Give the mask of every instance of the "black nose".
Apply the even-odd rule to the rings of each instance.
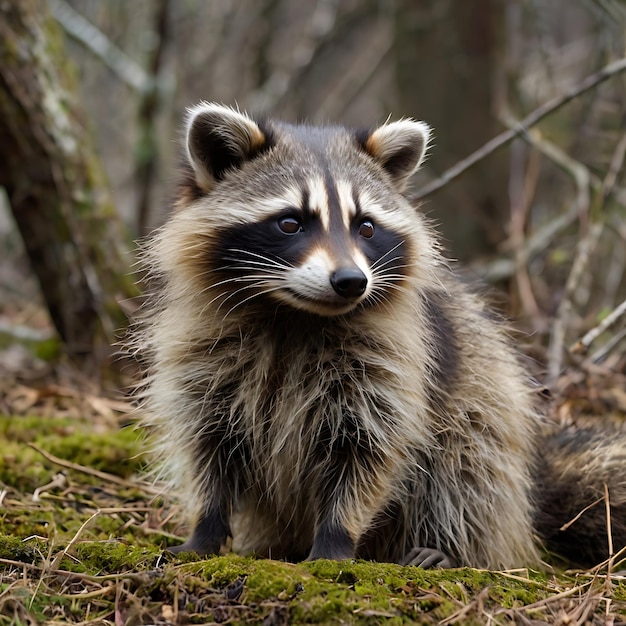
[[[367,285],[367,278],[361,270],[355,267],[349,268],[342,268],[336,271],[331,275],[330,280],[332,286],[336,293],[345,298],[355,298],[360,296],[365,292]]]

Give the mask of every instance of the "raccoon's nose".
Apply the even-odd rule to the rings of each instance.
[[[351,268],[340,268],[331,275],[330,280],[332,286],[336,293],[345,298],[355,298],[362,295],[365,291],[367,286],[367,276],[359,269],[355,267]]]

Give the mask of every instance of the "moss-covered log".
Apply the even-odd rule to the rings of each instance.
[[[118,302],[133,293],[134,287],[127,273],[128,260],[122,257],[125,238],[119,219],[113,207],[102,170],[78,102],[70,64],[65,56],[61,33],[47,10],[47,3],[40,0],[15,0],[4,4],[0,14],[0,185],[6,189],[12,211],[54,324],[70,355],[80,361],[94,353],[95,347],[111,341],[116,330],[126,323]]]

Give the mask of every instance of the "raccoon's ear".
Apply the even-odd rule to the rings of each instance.
[[[404,119],[398,121],[385,124],[375,130],[365,134],[361,133],[357,138],[363,149],[375,159],[387,172],[391,177],[398,191],[404,190],[409,177],[418,169],[425,155],[431,130],[427,124],[409,119]]]
[[[204,102],[189,109],[186,128],[186,150],[189,161],[194,171],[198,186],[206,191],[210,191],[216,182],[223,178],[225,171],[232,167],[240,167],[245,161],[253,158],[270,145],[269,138],[256,122],[246,115],[229,107],[213,103]]]

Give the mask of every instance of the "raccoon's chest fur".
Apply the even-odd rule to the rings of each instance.
[[[294,515],[294,510],[303,505],[302,516],[311,518],[311,505],[325,466],[343,456],[357,457],[365,470],[371,457],[397,468],[396,476],[399,482],[405,477],[418,449],[432,444],[432,431],[424,424],[418,408],[428,411],[427,390],[408,386],[422,366],[413,363],[411,379],[384,355],[399,348],[363,334],[357,318],[338,329],[336,323],[291,313],[269,322],[262,331],[259,324],[249,337],[220,339],[212,349],[202,404],[206,432],[216,431],[235,441],[241,461],[238,487],[243,495],[251,492],[282,514]],[[400,393],[408,399],[406,410],[398,401]],[[417,380],[425,380],[424,370]],[[214,437],[206,447],[216,444]]]

